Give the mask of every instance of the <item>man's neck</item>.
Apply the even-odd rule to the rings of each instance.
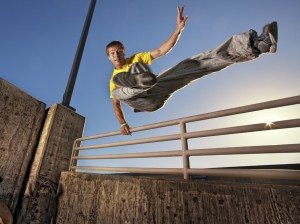
[[[124,62],[115,63],[114,65],[115,69],[122,69],[125,64],[125,59]]]
[[[115,65],[115,69],[122,69],[123,67],[123,65]]]

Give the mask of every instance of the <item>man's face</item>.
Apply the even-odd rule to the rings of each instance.
[[[111,62],[116,68],[121,68],[125,63],[125,51],[122,47],[118,46],[111,46],[113,47],[109,47],[107,51],[108,54],[108,58]]]

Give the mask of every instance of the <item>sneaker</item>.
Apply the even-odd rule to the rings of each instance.
[[[275,21],[271,23],[264,26],[262,34],[259,36],[255,42],[255,47],[258,48],[261,53],[267,53],[267,52],[271,53],[275,53],[277,49],[278,33],[278,31],[277,22]]]
[[[148,65],[138,62],[133,64],[130,68],[128,72],[123,72],[119,73],[113,78],[113,82],[118,85],[124,87],[134,88],[143,89],[147,89],[153,86],[157,81],[156,76],[152,73]]]

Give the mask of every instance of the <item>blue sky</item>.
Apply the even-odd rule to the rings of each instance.
[[[86,117],[85,136],[117,130],[119,126],[115,118],[109,98],[108,82],[113,68],[107,59],[105,52],[105,45],[113,40],[120,40],[125,44],[127,57],[140,51],[152,50],[160,46],[176,27],[176,5],[185,5],[185,14],[189,16],[189,21],[176,47],[166,56],[155,61],[152,66],[153,71],[158,74],[174,65],[185,58],[216,47],[232,35],[252,29],[257,30],[259,34],[264,24],[275,20],[279,23],[279,44],[277,54],[263,55],[254,61],[235,65],[217,73],[205,77],[176,93],[161,110],[154,113],[135,113],[127,106],[123,107],[128,123],[133,127],[151,123],[239,106],[298,95],[300,94],[299,56],[300,48],[300,32],[298,28],[300,20],[300,2],[296,0],[260,0],[244,1],[232,0],[224,1],[220,0],[204,1],[194,0],[186,1],[166,0],[162,1],[158,0],[147,1],[141,0],[98,0],[78,75],[71,103],[78,113]],[[0,0],[0,76],[49,106],[61,102],[89,5],[89,0],[54,0],[50,1],[32,0]],[[245,137],[243,142],[237,141],[237,137],[227,141],[210,140],[219,146],[223,144],[268,144],[299,143],[299,128],[282,133],[273,133],[259,141],[257,137]],[[280,110],[265,112],[251,116],[237,118],[241,123],[262,122],[267,118],[282,119],[299,118],[299,105]],[[215,121],[203,126],[204,130],[215,126],[230,125],[227,121]],[[299,154],[286,155],[284,162],[300,162]],[[261,160],[275,163],[283,157],[269,156]],[[206,143],[194,143],[210,147],[209,139]],[[230,158],[224,158],[230,162]]]

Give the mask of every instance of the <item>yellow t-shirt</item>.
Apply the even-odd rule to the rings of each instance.
[[[142,53],[135,54],[129,58],[126,58],[126,62],[122,69],[114,69],[114,70],[111,77],[110,82],[110,98],[114,98],[112,94],[113,90],[114,90],[118,87],[115,83],[114,85],[113,79],[118,73],[123,72],[127,72],[132,64],[138,62],[142,62],[146,64],[151,64],[152,62],[152,58],[150,52],[140,52]]]

